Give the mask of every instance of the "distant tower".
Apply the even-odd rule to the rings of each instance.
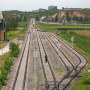
[[[0,11],[0,19],[3,19],[2,11]]]
[[[0,11],[0,40],[3,40],[1,41],[5,40],[5,21],[2,14],[2,11]]]

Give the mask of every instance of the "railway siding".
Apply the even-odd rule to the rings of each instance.
[[[53,78],[49,67],[48,63],[45,63],[45,53],[43,49],[42,45],[40,41],[39,36],[38,37],[39,43],[42,56],[43,64],[45,69],[46,75],[48,81],[53,81]]]

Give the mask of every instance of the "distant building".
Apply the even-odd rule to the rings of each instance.
[[[3,17],[1,10],[0,12],[0,40],[3,40],[1,41],[5,40],[5,21]]]
[[[39,10],[32,10],[32,12],[39,12]]]
[[[46,9],[44,9],[40,8],[39,11],[40,12],[46,11]]]
[[[42,12],[47,10],[45,9],[39,8],[41,9],[36,10],[32,10],[32,12]]]
[[[82,10],[82,8],[66,8],[62,7],[62,10]]]
[[[50,5],[52,6],[48,6],[48,10],[53,9],[57,9],[57,6]]]
[[[43,16],[40,18],[40,22],[44,22],[43,21],[46,17],[47,16]]]

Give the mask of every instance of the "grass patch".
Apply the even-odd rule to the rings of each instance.
[[[17,38],[19,31],[13,31],[15,32],[11,31],[8,31],[7,34],[7,40],[12,40],[16,38]]]
[[[0,56],[0,75],[1,73],[1,66],[2,68],[5,60],[9,55],[9,53],[5,53],[4,55]]]
[[[64,28],[81,28],[90,29],[90,25],[57,25],[53,24],[55,25],[51,24],[38,24],[37,22],[37,27],[43,28],[46,29],[51,28],[51,29]]]
[[[12,31],[8,31],[7,34],[7,40],[12,40],[18,38],[16,39],[22,40],[23,39],[28,27],[28,22],[20,22],[17,28],[14,32]],[[21,28],[21,34],[19,31]]]
[[[64,69],[58,68],[54,67],[56,68],[54,68],[55,72],[64,72]]]
[[[77,81],[74,86],[69,89],[72,90],[90,90],[90,73],[88,73],[88,70],[90,70],[90,66],[88,66],[85,70],[83,74],[82,73],[82,77],[78,80],[78,78],[75,80]]]
[[[0,43],[0,49],[4,48],[4,47],[8,45],[4,43]]]

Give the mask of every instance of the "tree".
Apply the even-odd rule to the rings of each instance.
[[[68,12],[66,14],[66,20],[68,21],[72,20],[71,19]]]
[[[39,21],[39,17],[37,15],[36,17],[36,21]]]
[[[27,17],[25,15],[24,17],[24,21],[27,21]]]
[[[10,27],[13,32],[13,36],[14,35],[14,31],[17,27],[18,26],[18,22],[15,18],[11,18],[10,21]]]
[[[82,17],[78,17],[78,21],[83,21],[83,18]]]
[[[56,14],[55,19],[56,23],[58,20],[58,16]]]
[[[74,21],[78,21],[78,17],[77,16],[73,16],[72,19],[74,24]]]
[[[6,40],[7,38],[7,32],[10,31],[10,22],[7,22],[5,26],[6,32]]]
[[[84,19],[85,22],[88,22],[88,18],[86,16]]]

